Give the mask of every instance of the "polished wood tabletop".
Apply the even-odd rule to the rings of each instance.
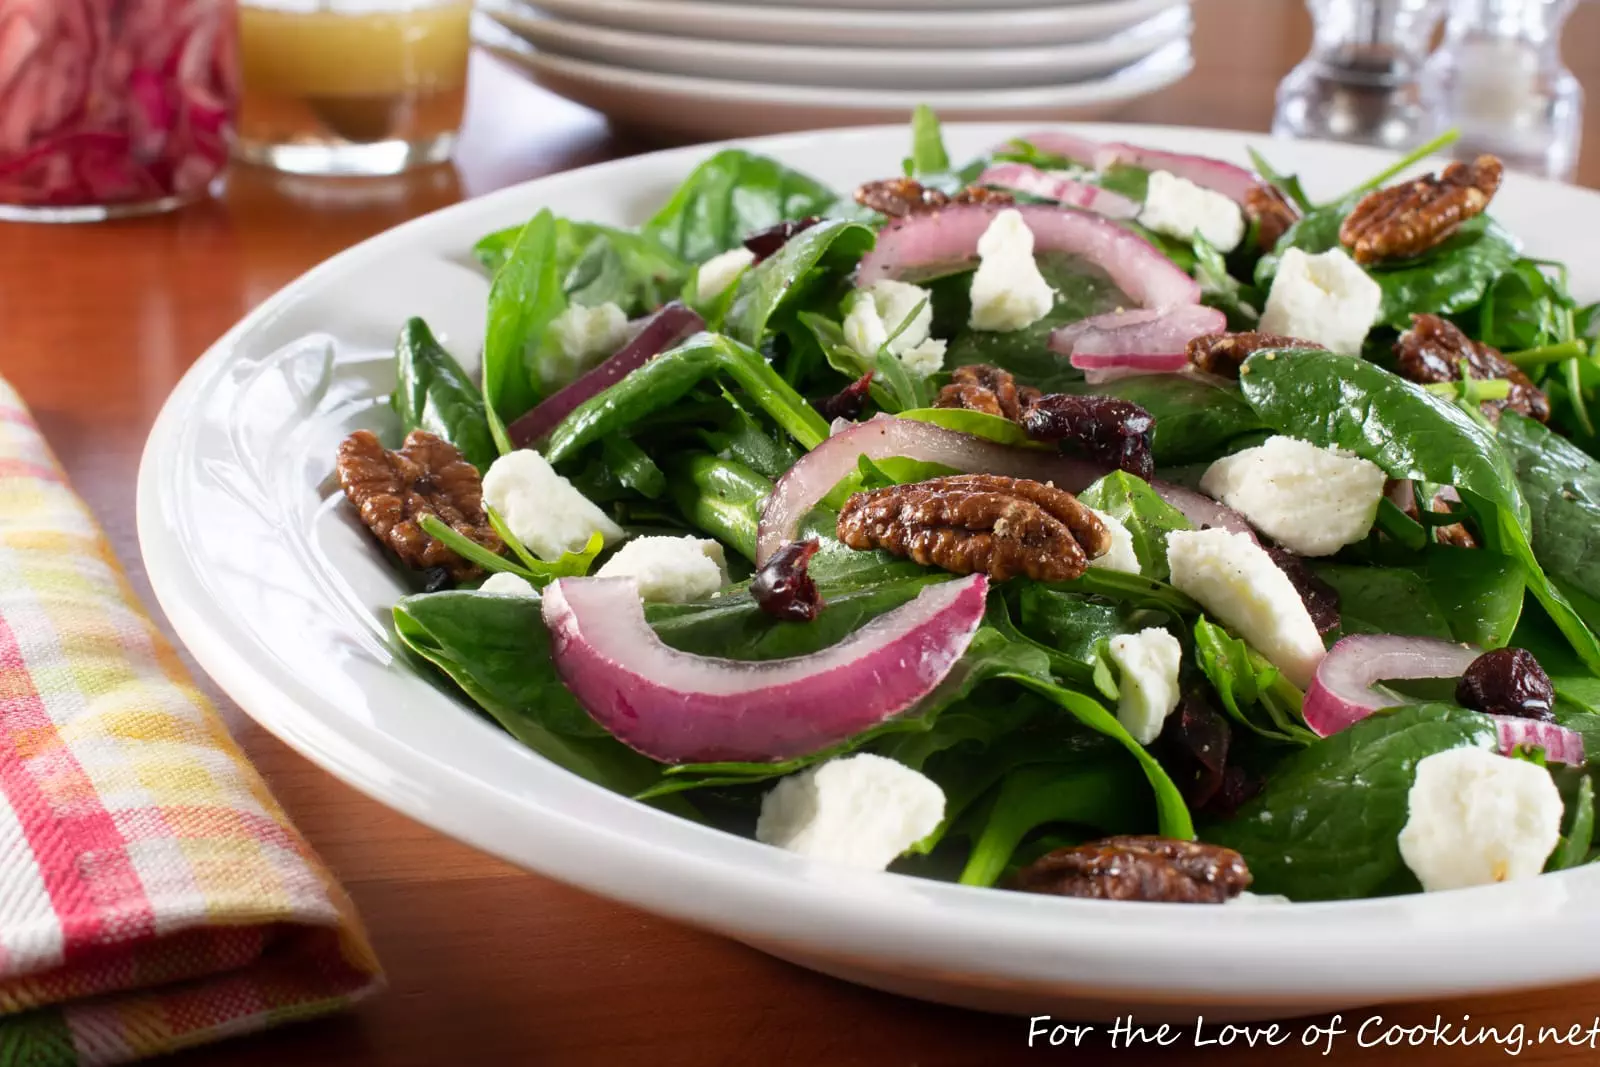
[[[1028,1022],[917,1003],[820,977],[727,940],[662,920],[508,866],[392,813],[289,751],[212,690],[238,737],[296,822],[352,892],[387,967],[391,988],[347,1015],[185,1054],[173,1061],[194,1067],[296,1064],[305,1067],[426,1067],[475,1064],[982,1064],[1069,1057],[1072,1051],[1027,1049]],[[475,60],[469,119],[456,165],[381,182],[325,183],[236,168],[223,198],[160,219],[82,227],[0,225],[0,372],[21,391],[80,491],[97,513],[152,611],[134,533],[134,479],[143,441],[165,396],[196,357],[264,298],[327,256],[408,218],[514,182],[650,148],[612,133],[598,115],[537,89],[488,58]],[[1264,130],[1270,125],[1275,85],[1309,48],[1309,21],[1295,0],[1197,0],[1197,69],[1185,82],[1125,108],[1118,119]],[[1501,1027],[1591,1025],[1600,1014],[1600,984],[1384,1010],[1385,1017],[1413,1023],[1472,1018]],[[1112,1052],[1091,1040],[1076,1054],[1081,1062],[1221,1064],[1242,1055],[1273,1065],[1327,1062],[1318,1048],[1196,1049],[1186,1039],[1170,1047]],[[1359,1049],[1346,1037],[1332,1058],[1372,1064],[1501,1064],[1508,1056],[1500,1046]],[[1600,3],[1575,14],[1566,34],[1569,62],[1593,90],[1600,85],[1600,55],[1580,44],[1600,39]],[[1515,1062],[1593,1062],[1600,1054],[1588,1046],[1526,1049]],[[1600,185],[1600,106],[1590,110],[1581,180]],[[1501,944],[1485,929],[1483,952],[1561,952],[1574,946]]]

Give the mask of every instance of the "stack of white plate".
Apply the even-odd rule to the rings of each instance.
[[[673,137],[714,138],[833,126],[899,121],[915,104],[927,103],[946,119],[1101,119],[1126,102],[1181,80],[1191,67],[1189,0],[483,0],[488,17],[477,24],[480,42],[528,72],[539,84],[633,127]]]

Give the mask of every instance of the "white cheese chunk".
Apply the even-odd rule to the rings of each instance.
[[[925,377],[942,370],[946,349],[946,341],[930,337],[933,314],[929,290],[892,279],[884,279],[851,295],[847,303],[843,328],[846,341],[858,354],[870,360],[885,346],[914,374]]]
[[[883,870],[897,857],[936,828],[944,817],[945,797],[939,786],[924,775],[893,760],[869,753],[837,758],[781,780],[764,798],[756,830],[756,840],[808,856],[865,869]]]
[[[1409,816],[1398,838],[1402,858],[1427,891],[1478,886],[1539,875],[1559,839],[1563,814],[1562,798],[1548,771],[1530,762],[1498,755],[1483,748],[1456,748],[1430,755],[1417,762],[1415,779],[1408,795]]]
[[[747,248],[740,246],[715,256],[700,265],[696,275],[696,298],[699,303],[704,304],[723,294],[730,286],[734,285],[745,271],[754,262],[755,254]]]
[[[1382,290],[1376,282],[1340,248],[1309,256],[1301,249],[1289,249],[1282,257],[1258,327],[1263,331],[1315,342],[1337,353],[1359,355],[1364,341],[1379,312],[1382,302]]]
[[[1168,535],[1167,556],[1173,586],[1195,599],[1213,616],[1231,628],[1299,688],[1306,688],[1325,652],[1318,630],[1291,580],[1249,535],[1214,528],[1200,531],[1174,531]]]
[[[718,541],[691,537],[645,536],[629,541],[595,573],[599,577],[632,577],[637,580],[642,600],[678,603],[702,599],[713,595],[728,583],[724,550]]]
[[[530,583],[519,575],[503,571],[492,573],[480,586],[479,591],[503,596],[537,597],[537,592]]]
[[[622,540],[624,531],[554,469],[537,451],[521,448],[497,458],[483,477],[483,501],[500,515],[513,535],[535,554],[545,560],[556,560],[564,552],[582,550],[596,530],[602,534],[607,544]]]
[[[1027,327],[1045,316],[1054,305],[1055,293],[1039,270],[1033,256],[1034,237],[1019,211],[1008,209],[997,214],[977,244],[980,262],[971,282],[971,307],[969,326],[974,329],[997,332],[1010,332]]]
[[[547,386],[564,384],[621,348],[629,339],[631,331],[628,318],[622,308],[614,303],[608,302],[594,307],[571,304],[550,323],[549,331],[561,358],[544,360],[541,365]]]
[[[1101,520],[1111,534],[1111,547],[1104,553],[1089,562],[1090,567],[1133,574],[1141,573],[1140,563],[1135,550],[1132,534],[1121,520],[1105,512],[1090,507],[1091,512]]]
[[[1302,556],[1324,556],[1363,539],[1372,528],[1387,478],[1379,466],[1341,450],[1329,450],[1288,436],[1273,436],[1260,445],[1217,460],[1202,476],[1200,489],[1242,514],[1256,527],[1284,547]]]
[[[1116,635],[1108,641],[1110,658],[1119,670],[1118,686],[1119,692],[1118,719],[1141,744],[1149,745],[1160,735],[1165,718],[1179,705],[1179,671],[1182,652],[1181,645],[1171,633],[1161,627],[1150,627],[1133,634]]]
[[[1246,225],[1240,206],[1227,196],[1165,171],[1154,171],[1149,176],[1146,199],[1138,221],[1150,230],[1190,243],[1197,234],[1220,252],[1229,253],[1239,246],[1246,232]]]

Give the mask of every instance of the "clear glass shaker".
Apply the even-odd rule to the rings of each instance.
[[[1315,24],[1312,52],[1279,86],[1273,136],[1335,140],[1394,148],[1409,148],[1424,140],[1433,127],[1419,90],[1419,77],[1444,5],[1444,0],[1306,0]]]
[[[1422,78],[1424,97],[1439,132],[1455,127],[1462,135],[1452,150],[1457,157],[1470,158],[1482,153],[1495,153],[1510,167],[1565,180],[1575,173],[1582,130],[1583,91],[1576,78],[1563,64],[1559,52],[1561,28],[1574,5],[1573,0],[1451,0],[1443,45],[1427,62]]]

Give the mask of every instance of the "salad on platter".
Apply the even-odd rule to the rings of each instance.
[[[474,378],[418,318],[399,332],[392,402],[404,440],[356,431],[338,448],[337,475],[351,506],[414,589],[394,606],[394,633],[416,662],[539,755],[588,780],[669,812],[821,860],[1000,889],[1101,899],[1205,903],[1358,898],[1482,885],[1574,867],[1595,858],[1592,753],[1600,743],[1600,443],[1590,405],[1600,378],[1597,307],[1578,305],[1561,264],[1531,257],[1491,214],[1502,166],[1491,156],[1406,179],[1439,140],[1332,200],[1312,201],[1296,176],[1138,145],[1098,143],[1058,130],[1026,134],[960,166],[948,157],[936,117],[918,110],[903,171],[839,191],[740,147],[711,154],[637,231],[540,213],[474,246],[491,283],[480,375]]]

